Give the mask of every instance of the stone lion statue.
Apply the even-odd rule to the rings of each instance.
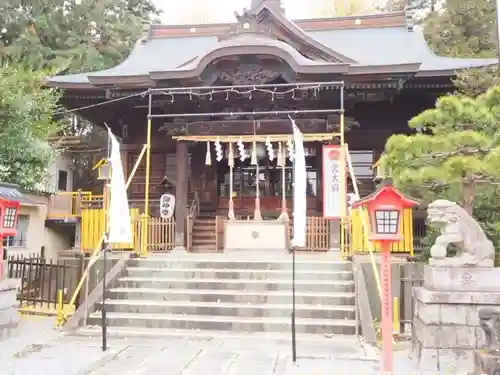
[[[494,247],[492,243],[486,236],[484,232],[476,220],[469,215],[464,209],[454,202],[439,199],[429,204],[427,211],[429,224],[439,227],[441,232],[431,249],[431,254],[430,265],[436,266],[457,267],[469,266],[484,267],[493,267],[494,263]],[[447,249],[448,245],[453,243],[458,247],[459,251],[455,257],[447,257]]]

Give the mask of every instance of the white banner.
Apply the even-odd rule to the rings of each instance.
[[[336,145],[324,145],[322,155],[323,177],[323,214],[324,218],[337,219],[344,217],[346,213],[346,170],[344,153],[340,146]]]
[[[294,178],[293,203],[293,233],[292,246],[302,248],[306,246],[306,234],[307,218],[306,214],[307,208],[307,195],[306,197],[307,182],[306,165],[303,141],[303,135],[295,124],[294,120],[290,118],[292,122],[293,130],[294,152],[294,168],[293,172]]]
[[[110,156],[111,170],[110,193],[108,216],[109,224],[108,243],[115,243],[128,244],[133,242],[131,222],[126,186],[120,152],[120,147],[119,143],[108,127],[108,134],[111,141],[111,151]]]

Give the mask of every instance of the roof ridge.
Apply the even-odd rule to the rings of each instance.
[[[413,24],[409,27],[409,19],[412,24],[413,11],[402,10],[391,12],[349,16],[309,19],[289,20],[293,23],[305,31],[312,31],[321,29],[326,30],[332,30],[348,28],[357,28],[361,29],[370,28],[401,27],[412,29]],[[175,37],[194,35],[204,36],[211,35],[219,35],[226,32],[232,27],[238,25],[238,21],[233,22],[200,24],[181,24],[177,25],[157,24],[151,24],[148,33],[148,38]],[[349,21],[353,22],[349,26]]]

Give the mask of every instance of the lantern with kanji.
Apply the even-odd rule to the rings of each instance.
[[[399,242],[402,238],[402,219],[404,209],[418,206],[419,202],[406,196],[393,186],[392,180],[386,179],[381,184],[378,190],[364,198],[353,203],[352,208],[366,207],[369,215],[370,231],[367,238],[371,241],[382,242]]]
[[[20,204],[19,200],[11,200],[0,196],[0,280],[2,280],[5,276],[4,268],[6,267],[6,253],[3,247],[3,242],[6,237],[16,236],[17,232],[16,227]]]

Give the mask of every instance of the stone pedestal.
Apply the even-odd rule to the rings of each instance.
[[[0,340],[13,336],[16,332],[16,329],[19,323],[19,315],[17,307],[17,293],[19,281],[14,279],[8,279],[0,281]]]
[[[479,309],[500,304],[500,269],[492,268],[455,268],[426,266],[424,270],[424,282],[422,287],[414,288],[413,292],[415,308],[414,316],[412,356],[422,370],[456,372],[473,372],[475,368],[474,361],[475,352],[483,347],[485,343],[484,333],[480,326],[478,313]]]
[[[491,354],[484,350],[477,350],[475,353],[475,370],[474,374],[481,375],[496,375],[500,373],[500,354]]]

